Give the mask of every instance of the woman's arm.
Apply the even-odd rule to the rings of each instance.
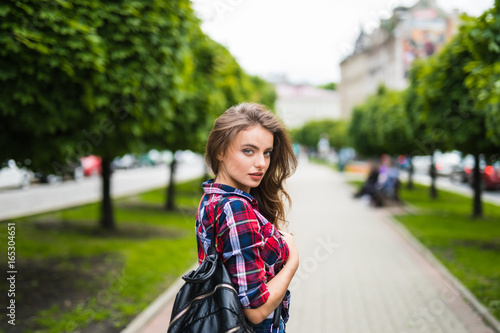
[[[269,296],[266,302],[258,308],[248,308],[244,309],[244,313],[248,320],[254,324],[258,324],[268,317],[278,306],[283,299],[290,283],[299,265],[299,256],[294,241],[293,237],[289,234],[280,231],[284,236],[285,241],[289,248],[289,257],[286,263],[277,275],[266,284],[269,292]]]

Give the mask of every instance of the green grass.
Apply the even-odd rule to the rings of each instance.
[[[401,194],[402,199],[408,201],[419,209],[419,213],[415,215],[407,214],[396,217],[408,230],[433,252],[440,261],[460,280],[469,288],[472,292],[490,311],[493,315],[500,319],[500,207],[489,203],[483,203],[484,219],[472,219],[472,199],[456,194],[444,191],[439,191],[439,197],[436,201],[429,198],[428,187],[417,185],[413,191],[403,190]]]
[[[396,216],[396,219],[404,225],[419,241],[432,251],[437,258],[483,303],[496,318],[500,319],[500,206],[487,203],[483,203],[484,219],[472,219],[472,199],[461,195],[440,190],[436,200],[430,199],[428,186],[416,185],[413,191],[407,190],[405,184],[400,191],[401,198],[417,208],[417,213]],[[362,182],[351,182],[357,186]]]
[[[125,198],[115,200],[115,215],[118,229],[114,232],[101,230],[98,226],[99,204],[92,204],[10,221],[16,223],[16,264],[18,271],[16,290],[17,317],[16,332],[34,332],[103,331],[102,327],[107,327],[107,331],[118,331],[126,325],[196,261],[197,253],[194,232],[194,217],[201,194],[201,179],[177,185],[177,202],[179,209],[173,213],[162,210],[165,195],[164,188]],[[0,239],[7,239],[7,225],[1,222]],[[0,266],[6,271],[6,258],[1,257]],[[6,284],[0,284],[0,292],[6,295]],[[2,253],[6,249],[6,242],[2,242]],[[7,328],[3,323],[0,330]]]

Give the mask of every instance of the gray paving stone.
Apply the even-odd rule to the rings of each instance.
[[[475,314],[472,308],[461,299],[458,293],[425,258],[409,245],[388,223],[384,216],[361,201],[352,198],[351,189],[340,175],[324,167],[301,162],[299,169],[289,182],[289,192],[293,200],[289,228],[295,235],[301,258],[301,266],[291,287],[292,293],[291,317],[286,332],[386,333],[411,333],[424,332],[461,333],[494,332],[489,327],[485,326]]]

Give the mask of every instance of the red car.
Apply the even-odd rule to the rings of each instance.
[[[100,157],[92,155],[89,156],[81,158],[81,163],[83,170],[83,172],[85,176],[89,176],[101,174],[101,171],[102,161]]]
[[[486,190],[493,190],[500,189],[500,160],[490,165],[486,165],[481,171],[483,188]],[[473,171],[470,167],[464,169],[468,177],[469,184],[472,186],[473,184]]]

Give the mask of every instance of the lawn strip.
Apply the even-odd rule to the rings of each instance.
[[[141,194],[115,200],[115,211],[117,222],[117,231],[102,230],[98,225],[99,203],[91,204],[13,220],[16,224],[16,252],[19,269],[16,300],[23,311],[19,310],[15,328],[17,332],[58,332],[73,331],[98,333],[119,332],[140,312],[145,308],[179,276],[195,262],[197,255],[194,233],[194,217],[201,194],[201,179],[177,185],[177,201],[180,207],[174,212],[167,212],[162,209],[165,198],[165,189],[158,189]],[[7,228],[0,229],[0,237],[5,240]],[[6,271],[5,258],[0,258],[0,267]],[[2,322],[0,330],[8,332],[10,328]],[[6,293],[5,284],[1,284],[0,293]]]

